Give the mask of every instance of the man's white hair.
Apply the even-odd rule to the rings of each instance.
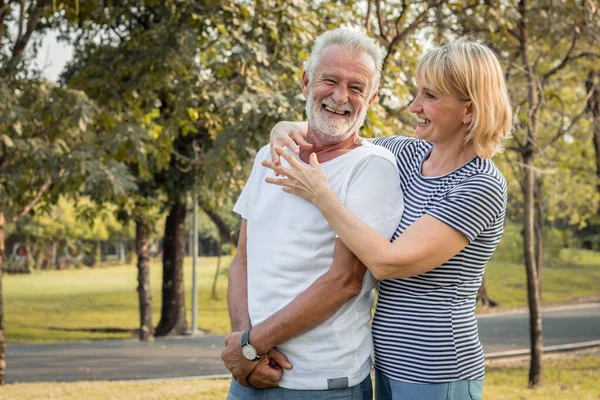
[[[312,83],[315,70],[320,61],[324,49],[331,45],[337,45],[345,49],[359,52],[363,52],[370,56],[374,61],[376,66],[376,72],[370,92],[369,97],[377,91],[379,84],[385,53],[377,44],[363,32],[339,28],[325,32],[316,39],[309,58],[306,62],[304,68],[308,76],[309,82]]]

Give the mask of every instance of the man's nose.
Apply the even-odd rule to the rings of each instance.
[[[332,96],[332,99],[338,104],[344,104],[348,102],[348,91],[346,85],[342,84],[341,84],[336,87],[336,88]]]

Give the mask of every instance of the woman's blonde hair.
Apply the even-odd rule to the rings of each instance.
[[[510,133],[512,125],[512,110],[502,69],[495,53],[487,46],[477,41],[461,38],[427,52],[417,65],[416,74],[418,80],[425,81],[443,93],[453,95],[462,101],[471,101],[473,108],[473,119],[468,128],[468,133],[465,139],[465,143],[472,143],[476,154],[482,158],[490,158],[503,150],[502,141]]]

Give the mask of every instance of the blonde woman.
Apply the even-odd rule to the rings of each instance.
[[[262,164],[285,178],[267,178],[267,182],[283,186],[284,191],[303,197],[316,205],[346,245],[380,281],[378,302],[372,325],[375,351],[376,395],[377,400],[392,399],[481,399],[484,374],[484,359],[474,314],[476,296],[486,265],[501,237],[506,208],[506,181],[490,158],[501,150],[501,143],[511,129],[512,113],[502,70],[495,54],[486,46],[478,42],[461,39],[428,52],[419,62],[416,73],[418,92],[409,109],[416,117],[415,137],[388,137],[376,139],[374,143],[390,150],[396,155],[404,195],[405,211],[391,243],[349,212],[331,190],[315,155],[311,154],[309,167],[300,163],[281,147],[286,146],[298,150],[298,144],[307,149],[312,146],[304,140],[306,123],[281,122],[272,131],[273,160]],[[291,170],[279,166],[279,155],[291,164]]]

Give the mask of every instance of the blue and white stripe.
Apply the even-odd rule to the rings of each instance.
[[[422,140],[404,137],[386,137],[375,140],[375,144],[383,146],[396,155],[404,198],[405,210],[400,224],[393,237],[393,241],[412,223],[425,214],[429,214],[461,232],[469,239],[469,243],[462,251],[447,262],[431,271],[415,277],[380,281],[378,302],[372,326],[375,349],[375,367],[390,378],[415,383],[439,383],[467,379],[484,379],[484,361],[474,311],[477,291],[480,286],[485,266],[497,246],[503,231],[507,192],[505,179],[491,161],[476,157],[455,171],[440,177],[422,177],[421,172],[422,164],[432,150],[432,145]]]

